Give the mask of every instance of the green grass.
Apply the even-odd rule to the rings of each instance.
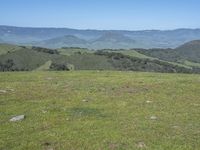
[[[44,150],[48,149],[61,150],[135,150],[139,149],[156,150],[198,150],[200,146],[200,75],[174,74],[144,73],[134,72],[74,71],[76,72],[28,72],[0,73],[0,90],[8,91],[0,93],[0,149],[3,150]],[[21,114],[27,115],[22,122],[9,122],[10,117]],[[156,116],[158,120],[151,120],[150,116]],[[152,101],[152,103],[146,103],[146,101]]]

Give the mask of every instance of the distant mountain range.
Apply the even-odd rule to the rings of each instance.
[[[39,42],[33,42],[31,45],[43,47],[49,48],[53,48],[68,47],[87,47],[87,43],[89,42],[85,41],[87,40],[81,39],[73,35],[65,35],[67,36],[58,37],[46,40]]]
[[[25,45],[40,46],[48,48],[73,47],[77,47],[93,49],[108,49],[106,48],[115,49],[119,49],[142,48],[174,48],[179,46],[187,42],[194,40],[200,40],[200,29],[182,29],[161,31],[159,30],[130,31],[120,30],[119,31],[115,30],[81,30],[65,28],[32,28],[5,26],[0,26],[0,43],[8,43],[12,44]]]

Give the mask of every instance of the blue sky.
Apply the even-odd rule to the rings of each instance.
[[[119,29],[130,30],[157,29],[161,29],[163,30],[167,29],[186,28],[200,28],[200,0],[0,0],[0,24],[3,25],[24,26],[31,27],[65,27],[83,29],[114,29],[121,30]]]

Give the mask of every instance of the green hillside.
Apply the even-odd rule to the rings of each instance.
[[[175,63],[180,66],[182,66],[188,68],[193,68],[193,70],[200,70],[200,40],[196,40],[184,44],[174,49],[137,49],[136,51],[147,56],[157,58],[160,60],[166,61],[170,63]]]
[[[181,46],[176,48],[177,49],[151,49],[147,50],[143,49],[137,49],[138,52],[148,56],[157,58],[168,61],[176,62],[180,62],[184,63],[184,61],[190,61],[200,63],[200,40],[195,40],[197,41],[192,41],[185,44]]]
[[[188,63],[174,62],[164,60],[163,61],[161,57],[160,59],[158,58],[149,56],[142,53],[140,53],[136,50],[132,49],[130,50],[120,49],[122,50],[118,49],[120,50],[104,49],[106,50],[100,50],[104,52],[120,53],[124,55],[143,59],[155,60],[159,60],[161,62],[167,63],[181,67],[188,68],[186,69],[190,69],[194,66],[188,65]]]
[[[156,59],[154,60],[135,57],[130,56],[120,53],[110,52],[98,51],[94,53],[86,53],[88,52],[81,53],[81,52],[68,55],[62,55],[58,50],[54,50],[37,47],[28,48],[26,47],[20,50],[5,54],[0,56],[0,71],[28,71],[40,69],[47,70],[48,68],[51,70],[69,70],[68,65],[72,66],[76,70],[114,70],[135,71],[139,71],[162,72],[170,72],[189,73],[193,73],[192,69],[162,61]],[[51,64],[47,63],[47,62],[51,61]]]
[[[199,67],[200,69],[200,63],[197,63],[186,60],[185,62],[184,60],[184,64],[192,67]]]
[[[47,52],[44,52],[40,51],[40,48],[36,49],[31,49],[25,48],[20,50],[4,55],[0,55],[0,63],[5,63],[9,60],[12,60],[14,64],[11,69],[12,70],[38,70],[44,69],[45,71],[50,64],[47,62],[51,61],[52,63],[61,64],[70,64],[74,65],[75,69],[78,70],[111,70],[109,69],[114,70],[113,69],[112,65],[108,62],[108,58],[105,56],[100,56],[93,54],[88,54],[90,53],[84,54],[75,54],[71,56],[67,56],[58,54],[51,54]]]
[[[142,149],[155,150],[199,150],[200,144],[200,138],[199,134],[200,128],[200,88],[199,83],[200,79],[199,75],[170,74],[148,73],[125,72],[85,71],[76,71],[74,72],[26,72],[0,73],[0,150],[19,150],[69,150],[94,150],[98,149],[107,150],[138,150]],[[11,122],[8,120],[17,115],[25,115],[25,119],[18,122]]]
[[[140,53],[133,49],[129,50],[121,49],[116,50],[112,49],[105,49],[100,51],[107,52],[120,53],[125,55],[135,57],[140,58],[144,59],[142,58],[148,59],[152,59],[152,60],[157,58],[150,57],[141,53]]]
[[[177,53],[187,60],[196,62],[200,63],[200,40],[196,40],[194,41],[193,41],[186,43],[181,46],[177,48],[176,49]]]
[[[0,44],[0,55],[7,54],[9,52],[18,51],[16,50],[23,49],[19,46],[7,44]]]
[[[116,68],[109,62],[109,58],[105,57],[107,56],[102,56],[93,54],[85,53],[87,54],[76,55],[68,56],[67,58],[67,62],[74,65],[76,70],[116,70]]]
[[[60,49],[50,49],[38,47],[29,47],[1,44],[0,67],[0,71],[22,71],[45,70],[69,70],[73,69],[78,70],[113,70],[136,71],[163,72],[194,73],[200,72],[200,70],[197,62],[187,60],[182,58],[182,54],[177,57],[168,51],[179,52],[172,49],[163,50],[159,49],[153,50],[126,50],[118,49],[120,50],[105,49],[96,51],[92,50],[73,47],[70,48],[64,47]],[[172,59],[170,59],[175,57],[176,61]]]
[[[38,52],[34,50],[24,48],[26,49],[23,49],[10,53],[6,55],[1,55],[0,58],[0,62],[6,62],[8,60],[13,60],[14,64],[13,68],[18,68],[20,70],[33,70],[39,67],[48,61],[52,59],[52,60],[58,58],[56,59],[60,59],[62,57],[58,55],[47,54],[49,53]]]

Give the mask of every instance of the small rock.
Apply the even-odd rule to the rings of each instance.
[[[12,89],[8,89],[8,91],[14,92],[16,90]]]
[[[50,146],[52,144],[48,142],[46,142],[42,144],[45,146]]]
[[[146,144],[143,142],[138,142],[137,145],[138,148],[146,148]]]
[[[146,103],[152,103],[152,101],[148,101],[150,100],[146,101]]]
[[[85,99],[81,100],[84,102],[88,102],[89,101]]]
[[[48,112],[46,110],[42,110],[42,114],[43,112],[44,114]]]
[[[25,115],[18,115],[20,116],[16,116],[10,119],[11,122],[21,121],[21,120],[25,119]]]
[[[200,104],[194,103],[193,106],[200,106]]]
[[[171,128],[177,129],[180,127],[178,126],[174,125],[176,126],[174,126]]]
[[[4,90],[0,90],[0,93],[6,93],[8,91]]]
[[[158,118],[155,116],[151,116],[150,119],[152,120],[156,120]]]
[[[54,78],[49,77],[45,79],[49,80],[52,80]]]

